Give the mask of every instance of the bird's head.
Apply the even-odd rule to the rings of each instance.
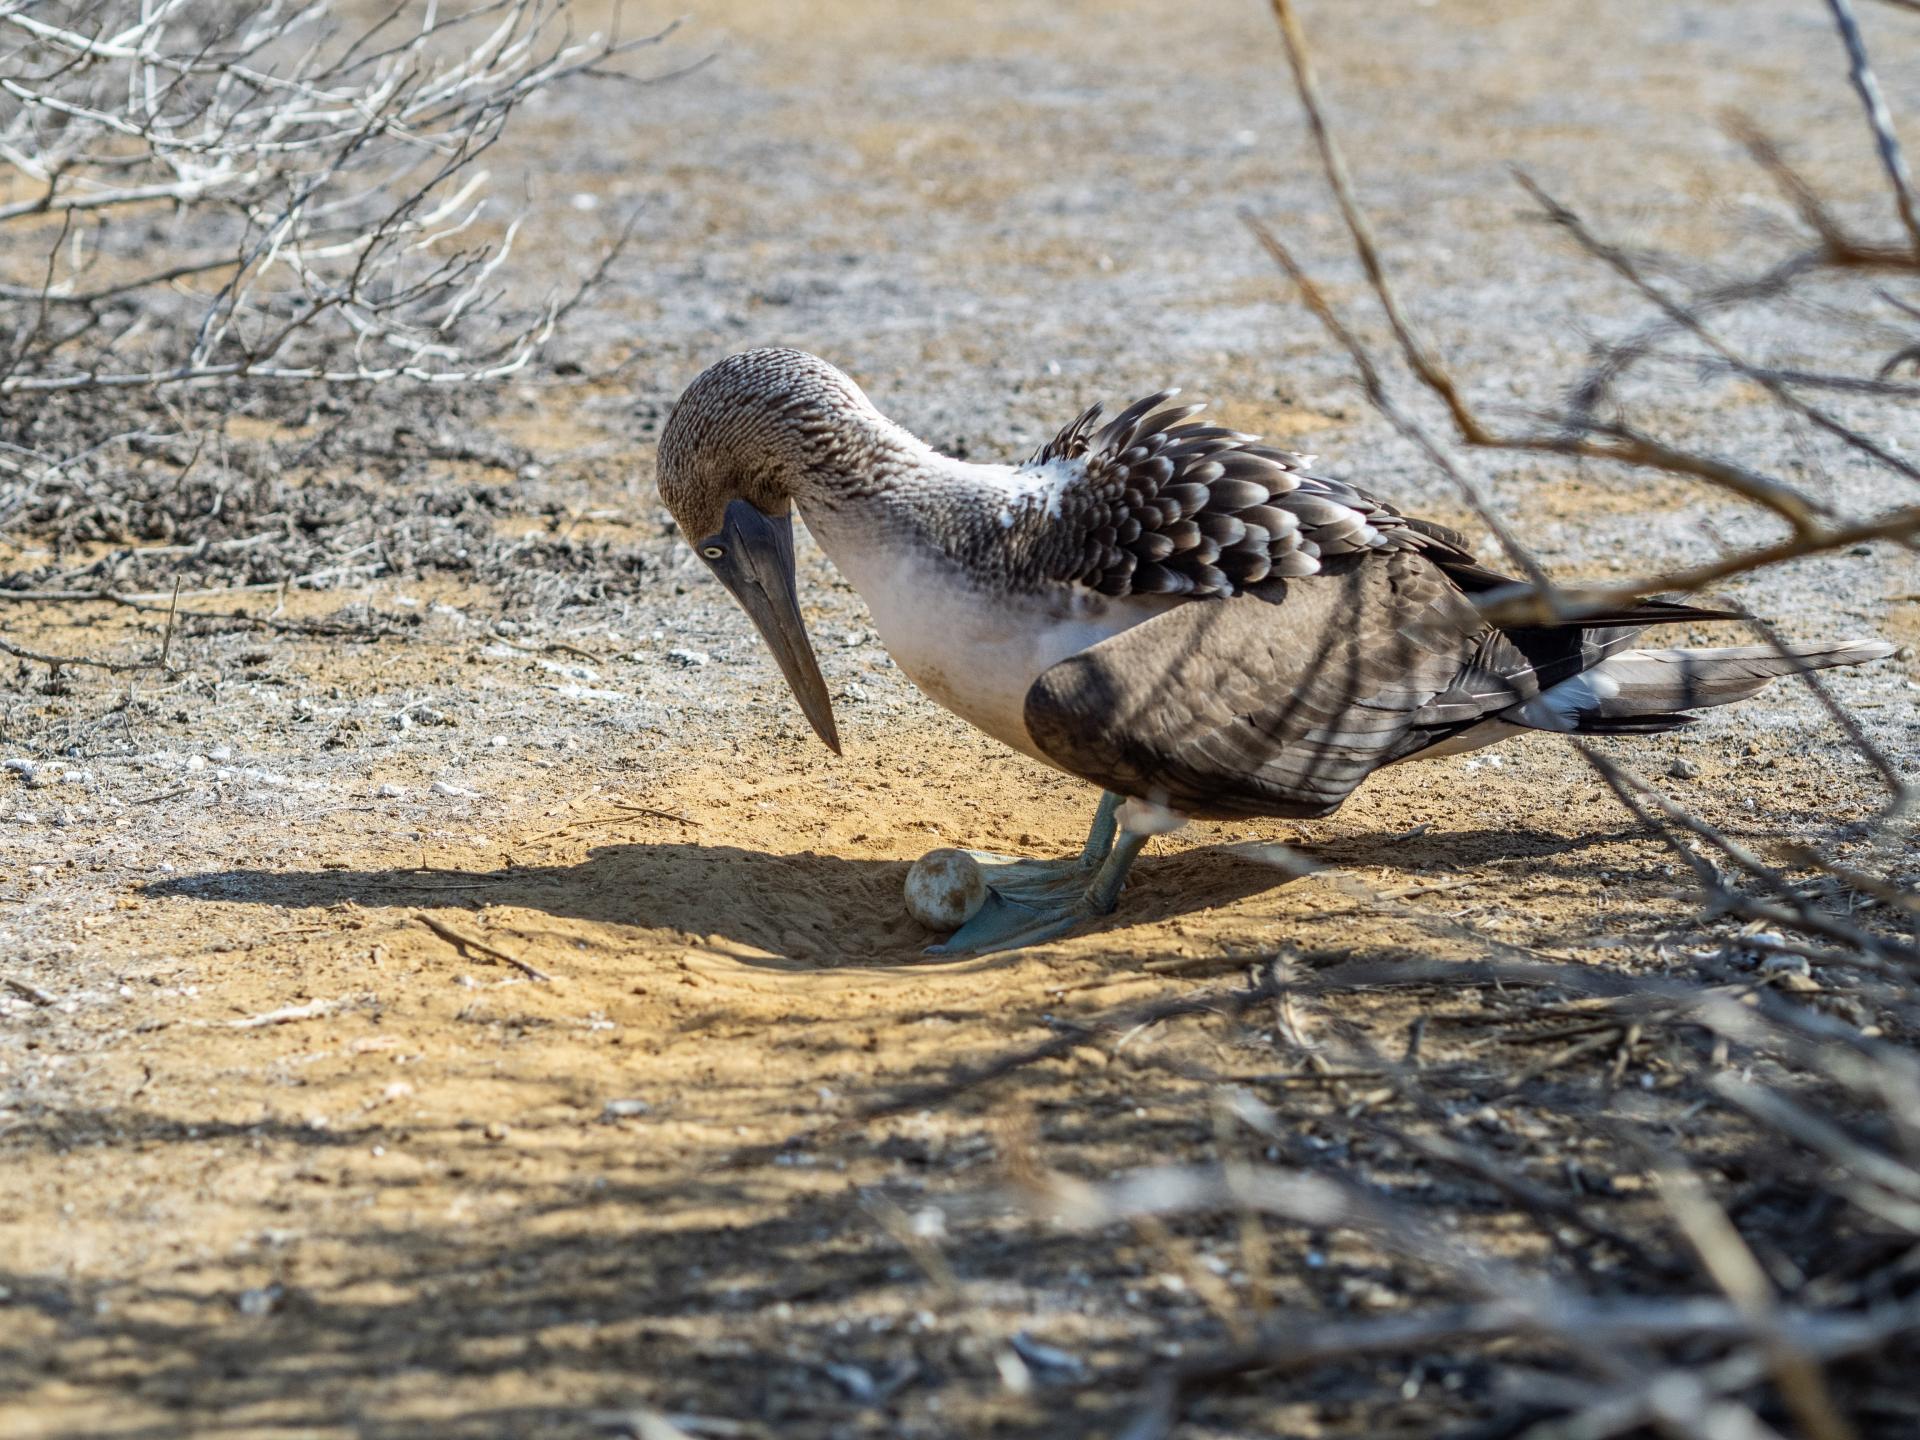
[[[856,384],[832,366],[803,351],[761,348],[732,356],[704,370],[681,397],[662,434],[658,454],[658,489],[686,541],[745,610],[768,645],[814,731],[837,754],[840,746],[829,696],[802,621],[797,597],[792,527],[793,501],[845,466],[846,418],[876,414]]]

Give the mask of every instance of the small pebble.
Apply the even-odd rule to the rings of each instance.
[[[385,799],[396,799],[404,797],[405,793],[404,787],[391,783],[382,783],[376,791],[376,798]]]
[[[1394,1309],[1399,1303],[1399,1296],[1388,1286],[1370,1277],[1347,1277],[1340,1282],[1341,1293],[1350,1308],[1363,1313],[1376,1313]]]
[[[910,1228],[913,1234],[925,1239],[936,1240],[944,1239],[947,1234],[947,1220],[945,1211],[937,1206],[928,1205],[917,1210],[910,1216]]]
[[[1051,1371],[1077,1377],[1085,1372],[1084,1363],[1076,1356],[1059,1348],[1035,1340],[1022,1330],[1011,1337],[1012,1348],[1027,1365],[1037,1370]]]
[[[870,1373],[858,1366],[830,1362],[824,1366],[826,1373],[854,1400],[861,1403],[872,1403],[878,1396],[878,1386]]]
[[[1667,774],[1673,778],[1690,780],[1698,777],[1700,772],[1698,767],[1694,762],[1677,756],[1668,767]]]
[[[609,1121],[644,1116],[651,1113],[652,1107],[647,1101],[631,1098],[608,1100],[603,1107],[602,1118]]]
[[[492,1121],[486,1125],[483,1132],[487,1140],[497,1142],[506,1140],[511,1134],[510,1126],[498,1121]]]
[[[688,649],[675,648],[667,650],[665,658],[671,663],[684,668],[694,668],[703,667],[711,663],[711,656],[704,652]]]
[[[270,1315],[282,1307],[286,1294],[285,1288],[277,1282],[247,1290],[236,1297],[235,1308],[241,1315],[251,1318],[262,1318]]]
[[[1008,1349],[997,1352],[995,1356],[995,1366],[1004,1387],[1012,1394],[1023,1396],[1029,1394],[1033,1388],[1033,1378],[1029,1369],[1014,1351]]]

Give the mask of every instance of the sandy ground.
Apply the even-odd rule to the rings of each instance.
[[[1540,1177],[1616,1170],[1603,1117],[1649,1118],[1711,1150],[1716,1135],[1652,1039],[1529,1078],[1542,1027],[1475,1023],[1506,1002],[1460,966],[1497,956],[1661,973],[1722,952],[1672,864],[1566,747],[1545,738],[1386,775],[1327,823],[1196,827],[1154,843],[1113,918],[1063,942],[1013,956],[933,964],[898,898],[906,862],[939,843],[1047,854],[1077,846],[1094,796],[969,732],[912,692],[874,642],[858,599],[809,551],[801,584],[848,745],[837,761],[814,743],[749,629],[670,531],[651,487],[651,444],[673,395],[710,359],[753,343],[797,343],[841,362],[888,411],[939,445],[977,458],[1019,455],[1085,404],[1177,384],[1411,508],[1459,521],[1457,502],[1370,411],[1235,217],[1243,205],[1271,218],[1346,301],[1359,294],[1259,5],[708,5],[673,50],[715,60],[672,84],[558,102],[528,117],[516,157],[544,214],[521,263],[568,274],[629,209],[638,240],[542,374],[444,422],[504,458],[417,459],[406,495],[500,494],[473,533],[527,547],[490,575],[382,556],[285,595],[186,582],[169,676],[8,671],[0,728],[0,1430],[18,1436],[645,1434],[644,1406],[714,1437],[1114,1433],[1156,1364],[1220,1336],[1234,1307],[1362,1314],[1417,1296],[1424,1281],[1356,1244],[1279,1226],[1258,1265],[1230,1225],[1074,1238],[1032,1220],[1002,1188],[1012,1160],[1086,1174],[1229,1149],[1204,1099],[1223,1078],[1255,1086],[1313,1153],[1373,1163],[1340,1119],[1371,1103],[1364,1084],[1306,1084],[1274,1033],[1293,1026],[1332,1056],[1404,1052],[1415,1021],[1467,1124]],[[1387,245],[1445,351],[1484,405],[1543,404],[1635,310],[1620,288],[1529,219],[1502,167],[1521,162],[1618,237],[1716,263],[1765,250],[1784,213],[1716,125],[1728,104],[1755,112],[1862,215],[1877,194],[1871,160],[1818,6],[1359,4],[1310,8],[1326,82]],[[1609,747],[1755,847],[1849,832],[1878,795],[1811,699],[1783,686],[1686,734]],[[1478,468],[1548,564],[1591,575],[1697,558],[1764,532],[1691,490],[1505,460]],[[1437,1434],[1494,1406],[1485,1365],[1388,1361],[1273,1381],[1196,1400],[1180,1435]],[[1235,986],[1275,958],[1329,981],[1285,1022],[1207,1019],[1122,1034],[978,1088],[869,1116],[875,1103],[1139,1004]],[[1737,594],[1798,638],[1920,635],[1915,561],[1886,550],[1809,561]],[[1483,1187],[1442,1171],[1374,1177],[1449,1213],[1463,1237],[1530,1265],[1575,1264]],[[1751,396],[1656,375],[1633,391],[1645,414],[1695,443],[1765,446],[1779,425]],[[103,606],[7,606],[0,623],[15,641],[61,652],[150,654],[165,616]],[[243,405],[225,438],[297,487],[354,476],[352,455],[302,461],[318,424]],[[1833,684],[1891,754],[1920,753],[1912,650]],[[111,551],[0,535],[0,568],[46,579]],[[1920,47],[1876,13],[1889,92],[1920,94]],[[1822,493],[1863,505],[1880,480],[1808,452]],[[1623,1227],[1643,1202],[1629,1175],[1578,1191]],[[1270,843],[1299,844],[1327,869],[1291,879]],[[159,592],[171,561],[128,561]]]

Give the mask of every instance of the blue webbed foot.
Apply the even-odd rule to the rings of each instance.
[[[1105,794],[1086,846],[1080,855],[1069,860],[1042,861],[969,851],[980,865],[989,888],[986,904],[946,941],[927,948],[928,955],[985,954],[1018,949],[1059,937],[1086,921],[1112,912],[1130,864],[1144,845],[1146,836],[1117,832],[1115,814],[1121,798]]]
[[[1055,939],[1099,913],[1087,904],[1087,888],[1084,880],[1079,890],[1055,900],[1038,904],[1005,898],[992,884],[987,887],[987,901],[972,918],[938,945],[927,946],[927,954],[992,954],[998,950],[1015,950]]]

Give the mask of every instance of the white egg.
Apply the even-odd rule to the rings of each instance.
[[[904,886],[906,908],[913,918],[934,931],[948,932],[960,928],[982,908],[987,898],[987,885],[977,862],[963,850],[943,847],[927,852],[909,868]]]

